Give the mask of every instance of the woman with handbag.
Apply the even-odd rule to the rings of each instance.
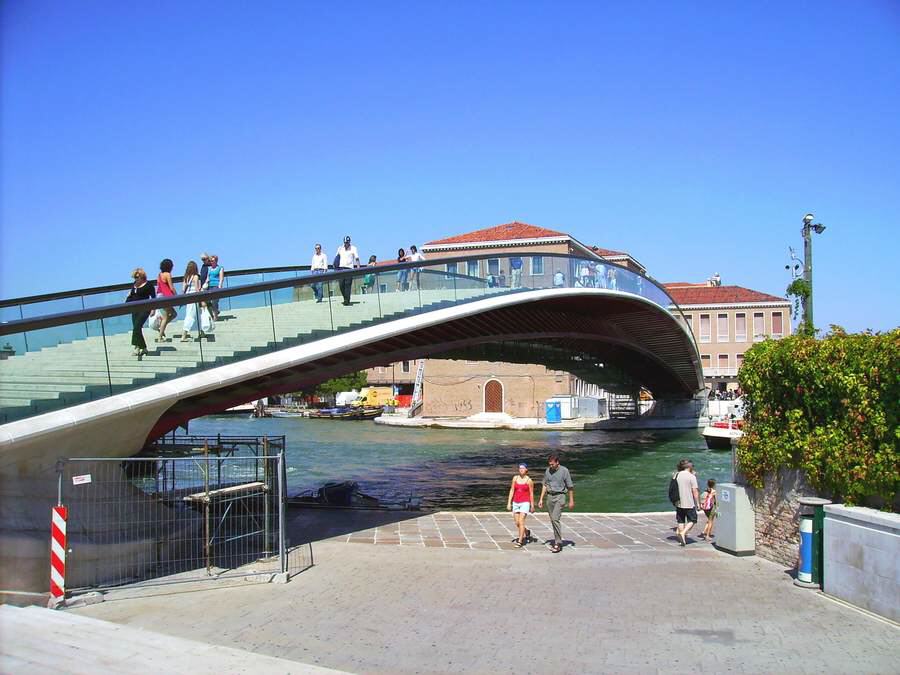
[[[131,274],[134,284],[125,302],[132,302],[146,300],[156,297],[156,293],[152,285],[148,283],[146,273],[143,268],[138,267]],[[143,325],[151,314],[150,310],[143,310],[132,313],[133,330],[131,343],[134,348],[133,354],[140,360],[147,351],[147,346],[142,331]]]
[[[185,305],[185,316],[183,324],[183,334],[180,342],[188,342],[192,339],[191,334],[199,326],[198,315],[200,310],[199,303],[196,302]],[[201,288],[201,284],[200,277],[197,265],[195,261],[189,261],[186,267],[183,279],[183,295],[193,294],[199,292]]]

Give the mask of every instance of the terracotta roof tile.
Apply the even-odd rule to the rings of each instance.
[[[604,248],[596,246],[590,247],[592,251],[603,257],[618,256],[628,256],[629,254],[619,251]]]
[[[789,302],[784,298],[775,296],[738,286],[712,286],[677,283],[668,283],[663,285],[678,305],[696,305],[769,302]]]
[[[426,246],[482,242],[553,237],[570,237],[567,234],[541,227],[520,222],[512,222],[482,229],[429,242]]]

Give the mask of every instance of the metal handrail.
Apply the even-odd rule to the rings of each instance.
[[[25,319],[19,319],[0,323],[0,336],[8,335],[64,325],[87,322],[112,317],[132,314],[142,309],[147,310],[170,307],[177,307],[205,301],[299,287],[374,273],[379,274],[414,268],[430,273],[459,278],[485,280],[476,277],[428,268],[433,266],[484,260],[535,257],[518,253],[491,253],[472,256],[460,256],[402,263],[392,263],[373,267],[365,266],[344,270],[333,270],[325,273],[289,279],[270,281],[192,293],[125,303],[103,307],[72,311]],[[681,314],[681,309],[663,286],[648,276],[596,256],[596,261],[608,267],[615,267],[640,278],[659,289],[671,302],[663,308],[673,306]],[[594,260],[583,255],[538,252],[539,257],[571,260]],[[286,268],[268,268],[272,272],[287,271]],[[128,290],[132,285],[126,285],[122,290]]]
[[[0,299],[0,309],[17,306],[77,297],[85,295],[93,295],[118,291],[126,291],[132,287],[132,283],[120,283],[111,285],[91,287],[26,296],[16,298]],[[286,272],[301,272],[310,270],[310,265],[300,265],[296,266],[266,267],[231,270],[226,270],[229,278],[258,274]],[[175,283],[183,281],[183,275],[171,277]],[[148,279],[148,282],[155,286],[156,281]]]

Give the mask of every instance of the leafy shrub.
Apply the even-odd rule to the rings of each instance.
[[[900,479],[898,410],[900,406],[900,328],[881,334],[848,334],[834,325],[830,334],[821,339],[800,335],[758,343],[748,350],[738,376],[745,398],[745,432],[738,448],[738,466],[753,486],[762,487],[764,477],[784,467],[802,469],[813,487],[821,493],[852,506],[872,496],[884,500],[885,508],[891,509]]]

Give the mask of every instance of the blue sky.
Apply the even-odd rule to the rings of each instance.
[[[801,248],[800,219],[809,210],[829,229],[815,240],[816,323],[883,330],[898,326],[900,192],[900,5],[893,2],[761,2],[728,9],[699,2],[600,3],[176,2],[58,2],[12,0],[2,3],[2,82],[0,92],[0,296],[6,297],[127,280],[134,265],[155,269],[161,257],[172,257],[178,269],[205,249],[219,254],[226,268],[308,263],[312,243],[321,239],[330,253],[344,233],[350,233],[364,255],[389,256],[403,246],[516,219],[569,232],[585,243],[629,251],[660,281],[701,281],[717,271],[725,281],[780,295],[787,283],[787,245]]]

